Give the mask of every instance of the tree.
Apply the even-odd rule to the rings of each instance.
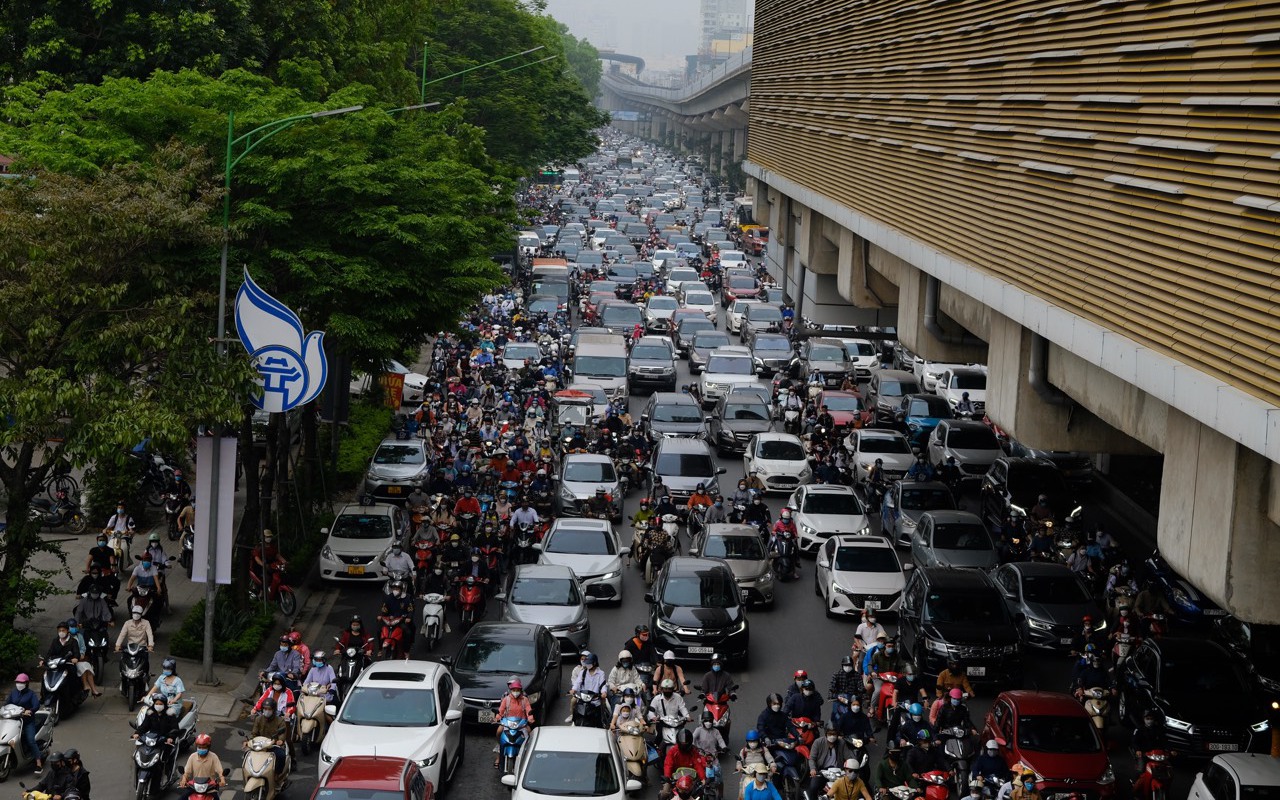
[[[166,142],[148,153],[147,164],[114,165],[87,176],[60,174],[21,160],[14,167],[21,178],[0,182],[0,456],[0,481],[7,492],[7,529],[0,543],[0,628],[3,645],[29,647],[14,631],[17,618],[29,616],[54,589],[47,574],[29,573],[27,563],[34,552],[57,552],[57,545],[42,539],[27,512],[51,465],[63,458],[78,464],[125,459],[128,449],[147,436],[160,443],[185,445],[198,422],[235,417],[239,412],[237,396],[247,385],[247,370],[243,362],[218,361],[207,341],[214,285],[188,266],[198,257],[212,262],[217,230],[210,223],[219,195],[210,179],[212,164],[199,149]],[[105,520],[106,509],[94,509]]]

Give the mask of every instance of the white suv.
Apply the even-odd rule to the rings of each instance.
[[[706,365],[697,385],[697,395],[704,408],[710,408],[722,397],[728,394],[732,387],[739,385],[749,385],[758,382],[753,359],[748,348],[739,346],[727,346],[715,349],[709,354]]]

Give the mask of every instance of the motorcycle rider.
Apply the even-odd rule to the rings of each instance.
[[[269,704],[262,707],[258,712],[250,733],[250,737],[246,739],[243,746],[247,750],[251,738],[264,737],[273,741],[272,749],[275,757],[275,772],[277,785],[284,775],[286,747],[290,737],[290,732],[288,724],[276,710],[274,706]]]
[[[647,625],[642,624],[635,627],[633,637],[626,642],[625,649],[632,654],[634,664],[639,665],[646,664],[656,668],[658,661],[656,650],[650,638],[650,631]]]
[[[684,722],[690,718],[690,714],[682,696],[675,691],[676,685],[672,679],[665,679],[658,683],[659,691],[649,703],[648,714],[651,721],[660,725],[663,717],[673,717]]]
[[[822,736],[817,737],[810,748],[808,760],[808,797],[819,797],[827,781],[820,773],[825,770],[843,765],[850,755],[846,744],[833,727],[828,727]]]
[[[469,560],[469,552],[458,533],[452,533],[449,538],[438,559],[437,563],[441,563],[451,573]]]
[[[718,698],[722,695],[729,695],[737,684],[733,676],[723,668],[722,656],[718,653],[713,653],[708,671],[703,676],[699,685],[699,691],[704,697],[709,694]]]
[[[862,703],[855,694],[851,699],[851,704],[849,710],[837,719],[835,726],[841,736],[857,738],[866,743],[875,744],[874,727],[871,719],[863,710]]]
[[[772,522],[771,512],[766,504],[765,504],[761,495],[756,494],[747,508],[744,514],[744,522],[762,530],[768,530]]]
[[[909,479],[921,482],[934,480],[935,472],[933,465],[929,464],[923,452],[919,452],[916,456],[916,460],[907,471],[906,476]]]
[[[856,667],[860,666],[860,662],[867,650],[874,646],[881,636],[887,637],[887,633],[882,625],[878,623],[874,612],[864,610],[861,621],[856,629],[851,651]]]
[[[149,654],[154,652],[155,638],[153,629],[149,621],[144,618],[141,607],[134,607],[131,611],[130,618],[123,623],[116,641],[114,649],[118,654],[126,644],[136,644],[146,647],[141,656],[144,675],[149,673]]]
[[[675,652],[668,650],[664,652],[662,662],[656,665],[653,675],[653,682],[660,685],[666,680],[672,680],[676,691],[682,696],[686,694],[690,686],[682,667],[676,663]]]
[[[677,735],[675,747],[668,748],[663,767],[663,786],[659,793],[660,800],[668,800],[674,794],[673,778],[675,770],[682,768],[692,768],[696,773],[700,781],[706,781],[706,762],[704,757],[693,745],[693,734],[687,730],[681,730]]]
[[[177,661],[171,657],[167,657],[162,662],[160,675],[156,678],[150,691],[153,696],[158,694],[164,697],[168,706],[168,713],[172,716],[179,715],[182,697],[185,692],[185,684],[177,674]]]
[[[401,542],[393,540],[390,551],[384,559],[384,565],[387,572],[406,572],[411,578],[416,577],[416,564],[413,557],[404,552]]]
[[[96,538],[94,547],[90,548],[87,555],[84,571],[85,575],[91,575],[94,568],[98,567],[99,575],[114,572],[117,565],[117,560],[114,548],[108,545],[108,536],[104,533],[100,533]],[[77,592],[83,595],[83,590]]]
[[[31,790],[33,792],[42,792],[52,797],[60,797],[71,786],[69,781],[70,775],[63,752],[56,751],[49,754],[47,761],[49,769],[45,770],[41,767],[37,767],[36,773],[41,774],[41,778]]]
[[[763,737],[759,730],[753,728],[748,730],[745,735],[745,745],[739,752],[736,759],[738,763],[737,769],[746,775],[750,775],[750,768],[754,765],[763,765],[771,773],[776,772],[775,758],[770,750],[763,743]]]
[[[26,752],[33,755],[37,774],[43,770],[45,754],[39,747],[36,737],[38,727],[34,716],[40,707],[40,696],[29,687],[29,676],[25,673],[19,673],[14,680],[14,687],[7,696],[5,704],[23,707],[22,734],[23,743]]]
[[[610,670],[606,681],[608,698],[611,703],[615,703],[626,686],[643,687],[643,680],[639,671],[635,668],[633,655],[629,649],[623,649],[618,654],[615,666]]]
[[[1036,785],[1035,773],[1028,768],[1014,778],[1012,791],[1009,796],[1011,800],[1041,800],[1042,796]]]
[[[258,699],[253,708],[253,713],[260,713],[270,709],[282,719],[292,718],[295,710],[296,702],[295,693],[285,684],[285,676],[277,673],[272,679],[271,683]]]
[[[349,622],[347,628],[337,637],[337,641],[333,656],[339,656],[349,647],[354,647],[358,650],[363,651],[366,661],[372,660],[375,642],[373,636],[365,630],[360,615],[354,615]]]
[[[250,559],[250,572],[257,580],[261,580],[265,569],[269,572],[269,586],[272,593],[276,592],[282,581],[282,572],[288,564],[282,556],[276,543],[274,534],[270,529],[264,529],[261,540],[253,549]]]
[[[736,489],[729,499],[731,504],[746,506],[750,504],[754,495],[748,488],[746,480],[739,480]]]
[[[891,744],[875,770],[874,783],[880,798],[888,798],[890,789],[902,786],[919,787],[919,782],[912,775],[902,756],[902,751],[898,746]]]
[[[780,793],[770,780],[769,770],[763,765],[756,764],[743,770],[750,774],[754,771],[751,781],[744,783],[741,792],[740,800],[782,800]]]
[[[925,717],[923,704],[916,702],[909,705],[907,710],[908,718],[899,722],[899,726],[894,737],[903,747],[909,747],[916,742],[921,731],[926,731],[932,736],[935,732],[934,728]]]
[[[530,702],[524,694],[522,682],[517,678],[510,678],[507,683],[507,691],[500,700],[494,717],[499,723],[494,734],[500,738],[503,728],[500,721],[507,717],[517,717],[525,719],[530,730],[535,724],[534,712]],[[501,758],[501,751],[499,747],[494,763],[495,769],[499,767]]]
[[[928,729],[921,729],[915,733],[916,746],[908,752],[906,760],[908,769],[913,777],[918,780],[926,773],[933,771],[946,771],[946,765],[939,748],[933,748],[933,735]]]
[[[1011,772],[1000,753],[998,743],[992,738],[985,743],[983,753],[976,758],[970,768],[970,779],[982,779],[985,783],[993,786],[998,782],[1010,780]]]
[[[400,648],[404,658],[407,659],[413,645],[415,631],[414,618],[414,600],[401,582],[394,581],[388,583],[388,592],[383,595],[383,602],[380,610],[379,621],[387,631],[385,635],[380,632],[380,636],[391,636],[390,622],[398,618],[400,620],[397,624],[401,633],[401,644]],[[483,567],[477,554],[473,559],[472,567]]]
[[[1077,698],[1083,700],[1085,691],[1095,687],[1101,687],[1107,690],[1110,695],[1114,696],[1116,692],[1115,680],[1110,671],[1104,668],[1099,654],[1095,651],[1089,656],[1087,665],[1081,668],[1076,675],[1072,686],[1073,692]]]
[[[720,731],[714,727],[714,718],[711,712],[704,710],[700,716],[700,725],[693,732],[693,745],[703,756],[709,764],[718,762],[718,758],[728,748]]]
[[[136,532],[136,524],[133,518],[127,512],[125,506],[125,502],[122,498],[117,504],[115,513],[108,519],[104,528],[104,533],[110,534],[113,533],[125,534],[130,537]]]
[[[937,685],[945,690],[958,689],[962,691],[966,697],[972,697],[976,694],[958,658],[952,657],[947,660],[947,667],[938,674]]]
[[[844,772],[842,776],[832,783],[828,790],[827,795],[834,800],[872,800],[870,792],[858,773],[859,765],[855,759],[850,758],[845,761],[843,767]]]
[[[792,516],[791,509],[785,507],[781,510],[779,519],[772,528],[770,539],[770,551],[777,553],[781,540],[785,538],[791,540],[793,548],[798,556],[799,544],[797,540],[798,534],[797,528]],[[793,563],[792,578],[798,578],[800,574],[800,561],[798,557],[793,557]]]
[[[824,700],[812,680],[806,678],[802,683],[800,691],[789,695],[784,703],[783,713],[792,719],[803,717],[810,719],[816,723],[822,720],[822,707]]]
[[[704,523],[708,525],[713,524],[718,524],[727,522],[728,518],[723,498],[718,493],[714,493],[712,505],[707,510],[704,517]]]
[[[213,787],[221,788],[224,782],[223,767],[218,755],[211,750],[212,737],[205,732],[196,736],[194,743],[195,750],[188,758],[184,766],[180,785],[186,792],[181,800],[189,800],[197,795],[191,787],[196,779],[208,779]]]
[[[622,690],[614,704],[614,711],[608,727],[615,735],[621,727],[629,722],[634,718],[642,722],[637,693],[632,687],[628,686]]]
[[[604,488],[602,487],[597,487],[592,497],[585,502],[585,514],[588,516],[603,519],[609,519],[612,515],[612,504]]]
[[[876,651],[871,657],[868,667],[872,677],[873,687],[872,697],[878,699],[881,691],[883,680],[880,676],[884,673],[891,672],[909,676],[914,675],[914,666],[898,650],[896,638],[890,638],[885,641],[884,647]],[[899,687],[896,693],[902,695],[904,687]]]
[[[84,766],[77,748],[68,748],[64,753],[67,767],[66,788],[63,795],[66,800],[71,800],[73,793],[78,793],[80,800],[90,800],[91,782],[89,777],[90,773]]]
[[[1172,749],[1164,726],[1160,724],[1159,715],[1153,710],[1149,709],[1143,712],[1142,725],[1134,730],[1131,741],[1131,745],[1135,754],[1137,765],[1140,771],[1144,766],[1144,758],[1146,754],[1154,750],[1163,750],[1172,753]]]
[[[326,702],[332,702],[336,699],[337,686],[335,669],[327,662],[327,655],[322,649],[317,649],[312,656],[312,663],[304,679],[304,683],[317,683],[326,689]]]
[[[583,691],[596,692],[596,697],[591,701],[591,705],[595,710],[600,724],[604,725],[602,700],[606,687],[607,674],[598,667],[598,657],[592,653],[587,655],[583,669],[574,676],[570,689],[570,693],[573,698],[571,707],[575,708],[578,701],[576,694]]]
[[[939,711],[935,723],[935,729],[939,731],[955,728],[962,728],[971,736],[977,736],[977,730],[970,715],[967,705],[963,701],[963,693],[959,688],[954,688],[949,691],[947,700]]]
[[[278,649],[273,655],[267,667],[258,674],[260,679],[274,679],[286,675],[300,676],[303,671],[302,658],[300,653],[293,649],[289,636],[285,634],[280,637]]]
[[[149,708],[143,716],[142,722],[137,726],[136,731],[131,737],[136,740],[147,733],[155,732],[164,738],[164,742],[167,748],[173,748],[179,728],[179,721],[173,714],[169,713],[169,705],[164,695],[158,693],[143,701],[149,703]],[[176,757],[176,751],[166,752],[166,761]]]

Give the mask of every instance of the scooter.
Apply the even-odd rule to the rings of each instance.
[[[1090,717],[1105,745],[1107,740],[1106,732],[1110,703],[1107,691],[1102,687],[1092,687],[1086,691],[1083,705],[1086,712]]]
[[[108,644],[108,633],[106,625],[99,621],[89,621],[84,627],[85,652],[83,656],[90,664],[96,676],[102,675]]]
[[[89,693],[83,686],[74,663],[62,658],[55,658],[44,662],[41,703],[50,713],[54,726],[65,716],[68,716],[83,703]]]
[[[177,781],[177,745],[167,745],[162,734],[152,731],[141,735],[136,742],[133,756],[134,766],[134,795],[137,800],[153,800],[162,796]]]
[[[726,742],[729,741],[731,723],[730,700],[736,700],[737,696],[735,691],[739,687],[735,684],[728,693],[715,694],[708,692],[704,698],[703,709],[711,713],[713,720],[713,727],[719,731]]]
[[[1144,770],[1150,774],[1150,796],[1139,800],[1167,800],[1172,788],[1172,767],[1170,761],[1170,754],[1164,750],[1157,749],[1149,751],[1144,754]]]
[[[7,704],[0,708],[0,782],[4,781],[16,771],[34,762],[36,754],[26,752],[22,737],[22,732],[26,708],[13,704]],[[40,708],[33,714],[36,727],[35,739],[40,750],[46,753],[52,746],[54,721],[48,709]]]
[[[379,639],[379,659],[384,660],[396,660],[404,657],[405,632],[404,627],[409,620],[405,617],[400,615],[382,616],[378,618],[381,625]]]
[[[342,652],[342,659],[335,669],[337,688],[337,701],[341,702],[357,678],[370,661],[368,655],[359,648],[352,646],[347,646]]]
[[[192,745],[197,734],[198,714],[197,704],[193,700],[185,699],[180,701],[181,707],[178,712],[178,731],[173,734],[175,751],[184,751]],[[137,712],[130,724],[135,730],[141,725],[146,715],[150,712],[150,708],[144,704]]]
[[[71,534],[82,534],[87,529],[87,520],[80,505],[69,497],[65,490],[58,490],[53,501],[43,498],[34,498],[29,501],[29,511],[30,519],[52,529],[65,526]]]
[[[887,724],[889,713],[893,706],[898,682],[904,679],[904,674],[896,672],[882,672],[877,674],[882,682],[876,701],[874,713],[876,719]]]
[[[538,553],[533,547],[536,540],[534,525],[527,523],[521,523],[517,528],[511,556],[511,564],[516,565],[535,563],[538,557]]]
[[[782,781],[783,796],[787,798],[798,798],[803,784],[802,776],[807,776],[807,763],[810,747],[815,737],[813,723],[805,717],[791,720],[796,731],[785,739],[775,742],[771,749],[779,775]]]
[[[167,492],[164,498],[163,507],[167,522],[167,534],[170,541],[177,541],[180,532],[177,522],[178,515],[182,509],[182,502],[179,498],[177,492]]]
[[[180,546],[179,562],[186,572],[188,579],[190,579],[192,575],[194,559],[194,529],[188,525],[182,532]]]
[[[446,629],[445,610],[444,604],[448,598],[444,595],[437,593],[430,593],[422,596],[423,606],[423,612],[421,634],[427,650],[429,653],[439,641]]]
[[[920,775],[920,780],[923,785],[925,800],[950,800],[951,772],[945,771],[933,770]]]
[[[319,746],[325,735],[329,719],[326,713],[328,687],[316,682],[310,682],[304,685],[296,704],[296,713],[298,729],[298,738],[302,745],[303,753],[308,755]]]
[[[576,727],[588,727],[599,728],[603,727],[604,707],[603,699],[598,692],[583,689],[573,693],[574,701],[572,719],[572,725]]]
[[[500,727],[499,744],[502,761],[502,770],[504,774],[512,773],[517,758],[527,739],[528,729],[528,721],[522,717],[509,716],[502,718],[499,722]]]
[[[476,581],[474,577],[469,577],[459,587],[457,594],[457,602],[459,609],[461,621],[461,627],[463,631],[469,630],[484,613],[484,593],[482,584]]]
[[[277,782],[276,758],[273,739],[259,736],[246,740],[246,752],[242,765],[244,777],[243,797],[247,800],[276,800],[288,786],[291,767],[287,746],[284,750],[285,762]]]
[[[816,800],[827,797],[829,787],[844,774],[842,767],[831,767],[818,772],[825,782],[823,788],[816,794],[811,794],[806,784],[805,790],[801,793],[804,800]]]
[[[774,549],[774,559],[775,572],[780,580],[785,582],[793,580],[797,570],[797,544],[795,536],[789,532],[780,530],[775,536]]]
[[[640,720],[634,717],[618,728],[618,743],[629,775],[647,786],[647,767],[650,760],[649,747],[645,735],[649,733],[649,727]]]
[[[209,777],[196,777],[188,785],[194,797],[209,798],[216,800],[220,797],[222,787],[226,786],[230,770],[224,768],[220,778],[216,779]]]
[[[153,631],[157,630],[162,618],[162,605],[157,592],[153,591],[151,587],[143,585],[136,585],[127,599],[126,608],[131,609],[137,607],[142,608],[144,618],[151,624]]]
[[[976,752],[976,743],[967,730],[959,726],[938,731],[938,736],[941,741],[944,756],[951,769],[955,779],[957,794],[961,797],[968,792],[969,769]]]
[[[132,563],[131,554],[131,544],[134,533],[130,531],[118,532],[113,530],[105,530],[108,537],[108,547],[113,548],[116,558],[116,563],[120,565],[126,565]]]
[[[142,645],[135,643],[127,643],[124,648],[119,662],[120,682],[120,689],[128,707],[132,708],[138,704],[150,683],[150,674],[144,666],[145,662],[145,650]]]
[[[664,715],[657,719],[658,725],[659,763],[665,760],[666,753],[669,748],[676,745],[677,733],[686,726],[689,718],[673,715]]]

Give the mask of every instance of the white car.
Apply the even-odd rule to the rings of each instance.
[[[622,603],[622,558],[629,553],[629,548],[620,546],[617,535],[609,521],[591,518],[573,518],[561,517],[556,520],[541,541],[533,546],[540,551],[538,564],[568,566],[578,576],[585,594],[596,599]]]
[[[826,540],[838,534],[869,535],[871,531],[865,508],[851,487],[826,484],[815,484],[801,487],[789,497],[786,505],[790,508],[799,534],[798,541],[801,551],[805,553],[816,553]]]
[[[815,565],[815,592],[821,596],[827,617],[846,616],[857,618],[865,611],[896,613],[901,603],[905,580],[904,568],[891,543],[879,536],[855,536],[841,535],[826,540],[817,554]]]
[[[746,267],[750,266],[745,252],[738,250],[719,250],[719,260],[722,268],[727,269]]]
[[[746,447],[743,458],[745,475],[755,472],[765,486],[765,491],[791,491],[812,481],[813,475],[803,443],[799,437],[785,433],[768,432],[757,434],[750,439]]]
[[[885,480],[890,483],[903,477],[913,464],[915,460],[910,444],[904,435],[896,431],[885,429],[866,428],[851,430],[844,442],[844,446],[852,461],[856,480],[865,480],[868,472],[877,459],[881,459]]]
[[[873,372],[880,369],[880,350],[877,345],[865,339],[842,338],[837,340],[844,345],[850,361],[854,366],[855,380],[869,380]]]
[[[676,258],[676,250],[660,249],[654,251],[652,255],[652,260],[655,270],[664,270],[667,261],[674,261]]]
[[[354,755],[374,755],[414,760],[431,786],[442,787],[462,763],[463,749],[462,717],[463,700],[448,669],[438,662],[409,660],[376,662],[361,673],[345,697],[321,744],[318,765],[319,780],[322,784],[338,758]]]
[[[965,364],[938,362],[926,360],[920,360],[915,365],[915,374],[925,392],[936,393],[939,380],[946,371],[953,368],[969,366]]]
[[[428,380],[426,376],[420,373],[413,372],[407,367],[394,359],[386,359],[384,363],[384,372],[402,375],[404,379],[402,398],[403,404],[414,404],[422,402]],[[369,375],[354,371],[349,388],[350,393],[355,394],[367,393],[372,388],[380,388],[377,381]]]
[[[713,323],[717,323],[717,311],[718,305],[711,291],[692,291],[683,294],[683,307],[702,311]]]
[[[1225,753],[1216,755],[1195,778],[1189,793],[1189,800],[1245,800],[1273,797],[1280,793],[1280,761],[1266,754],[1254,753]]]
[[[757,299],[738,298],[728,307],[726,315],[726,325],[729,331],[733,333],[739,333],[741,329],[744,314],[746,306],[752,304],[757,304],[761,301]]]
[[[395,542],[404,543],[409,531],[408,521],[403,509],[394,504],[376,503],[371,505],[348,504],[337,514],[331,527],[320,529],[327,537],[320,554],[321,577],[326,580],[353,581],[379,581],[386,578],[383,558]]]
[[[708,355],[707,362],[697,384],[697,395],[704,408],[709,408],[730,391],[733,386],[754,384],[758,382],[753,360],[748,349],[740,346],[718,347]]]
[[[980,365],[967,367],[954,367],[945,371],[937,382],[935,392],[947,400],[953,412],[966,393],[973,406],[973,414],[978,415],[985,413],[985,405],[988,374],[987,367]]]
[[[586,796],[595,800],[625,800],[630,795],[641,791],[643,787],[639,781],[629,777],[615,736],[603,728],[544,725],[532,730],[517,759],[513,772],[502,776],[501,783],[512,790],[509,796],[512,800],[580,800]]]
[[[666,281],[666,294],[671,295],[676,293],[684,282],[701,282],[701,275],[697,270],[690,268],[684,267],[669,270]]]

